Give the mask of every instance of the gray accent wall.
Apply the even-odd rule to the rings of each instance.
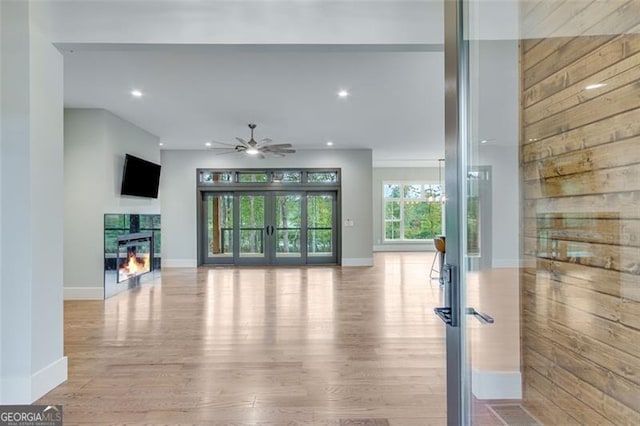
[[[137,213],[160,214],[160,203],[158,199],[152,199],[119,195],[125,155],[127,153],[160,164],[159,141],[157,137],[105,110],[99,109],[65,109],[64,114],[64,274],[65,299],[89,299],[102,298],[103,285],[104,213]]]
[[[372,249],[373,245],[371,211],[366,207],[372,205],[372,150],[339,150],[327,149],[301,151],[283,158],[267,158],[262,160],[238,154],[218,155],[213,151],[199,150],[162,150],[161,200],[163,236],[163,267],[186,267],[195,266],[197,262],[197,251],[196,168],[340,168],[342,179],[341,199],[342,264],[346,266],[364,266],[373,264]],[[345,227],[344,223],[348,218],[353,221],[353,227]]]
[[[433,251],[434,247],[432,242],[410,243],[385,243],[383,239],[384,235],[383,228],[383,183],[388,181],[401,182],[422,182],[436,184],[438,183],[438,167],[378,167],[373,169],[373,206],[372,210],[373,218],[373,229],[374,251]],[[442,177],[444,183],[444,169]]]

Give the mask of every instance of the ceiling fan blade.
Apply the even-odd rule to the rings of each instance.
[[[283,144],[279,144],[267,145],[263,148],[268,149],[276,149],[287,148],[291,148],[292,146],[291,144],[287,143]]]
[[[261,159],[265,159],[266,158],[264,154],[260,153],[259,155],[258,153],[258,157]]]
[[[237,145],[233,144],[211,140],[210,142],[212,143],[230,147],[235,148],[235,146]]]
[[[260,140],[260,143],[264,143],[267,144],[272,142],[272,139],[270,138],[264,138]]]
[[[247,145],[248,147],[248,142],[243,139],[239,137],[234,138],[246,147]]]
[[[275,153],[290,154],[296,153],[296,150],[292,149],[278,149],[276,150],[271,150],[267,152]]]
[[[232,154],[240,152],[241,151],[234,150],[230,150],[226,152],[221,152],[214,154],[217,155],[223,155]]]

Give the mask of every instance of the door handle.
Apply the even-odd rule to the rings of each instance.
[[[466,310],[466,314],[468,315],[472,315],[477,319],[483,324],[492,324],[495,322],[494,318],[488,315],[478,311],[474,308],[469,306]]]
[[[453,327],[458,327],[459,317],[459,299],[457,282],[456,267],[450,264],[445,264],[441,273],[443,278],[444,290],[444,307],[438,307],[434,309],[434,313],[447,325]]]

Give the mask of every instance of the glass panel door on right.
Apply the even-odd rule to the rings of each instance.
[[[302,250],[305,236],[302,231],[302,225],[303,193],[288,192],[290,193],[276,193],[274,197],[275,219],[275,223],[273,239],[275,244],[273,264],[300,264],[304,262]]]
[[[457,184],[460,237],[447,239],[447,256],[452,252],[459,256],[461,354],[462,424],[553,425],[640,425],[640,123],[640,1],[568,1],[502,2],[499,15],[491,1],[459,1],[464,23],[459,51],[461,84],[459,117],[461,129],[456,158],[447,157],[447,167],[455,168]]]
[[[265,243],[266,233],[266,209],[267,195],[263,193],[259,194],[250,194],[236,193],[238,204],[237,212],[238,218],[237,239],[239,246],[236,264],[265,264],[267,259]]]
[[[308,192],[307,195],[307,263],[336,263],[336,236],[335,232],[336,226],[336,197],[334,193],[323,193],[317,194]]]

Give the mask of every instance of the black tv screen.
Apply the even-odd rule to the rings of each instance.
[[[161,166],[126,153],[121,190],[121,195],[128,195],[151,198],[157,198],[159,183]]]

